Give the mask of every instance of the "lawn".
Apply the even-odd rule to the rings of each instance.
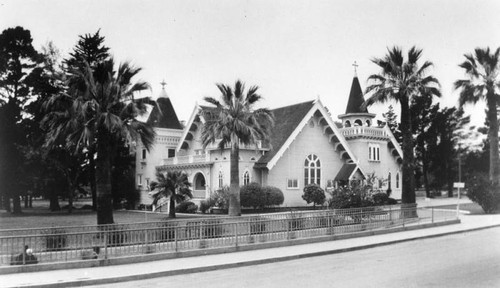
[[[36,228],[49,227],[96,225],[97,221],[96,212],[91,210],[83,210],[79,208],[86,204],[90,204],[89,200],[79,200],[73,205],[77,208],[73,210],[73,214],[68,214],[68,210],[63,210],[55,212],[48,211],[49,203],[45,200],[33,200],[33,208],[23,208],[23,213],[19,215],[14,215],[3,210],[0,214],[0,229]],[[124,223],[145,222],[168,221],[168,215],[164,213],[156,213],[139,211],[115,210],[113,214],[115,223],[124,224]],[[184,214],[178,215],[178,219],[186,218],[199,217],[199,215],[189,215]],[[66,206],[65,202],[61,201],[61,207]]]

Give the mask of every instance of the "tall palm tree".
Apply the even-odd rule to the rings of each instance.
[[[422,54],[422,50],[412,46],[408,53],[405,61],[401,48],[395,47],[388,49],[388,54],[383,58],[375,58],[371,61],[381,68],[380,73],[369,76],[368,80],[370,83],[365,92],[373,94],[365,101],[364,105],[368,106],[378,102],[382,103],[392,100],[400,103],[401,109],[401,122],[403,158],[402,171],[403,176],[402,195],[402,203],[415,203],[414,178],[414,145],[412,137],[412,118],[410,108],[412,98],[420,96],[424,94],[440,97],[439,82],[435,77],[426,75],[429,68],[433,65],[432,62],[426,61],[420,66],[418,62]]]
[[[188,177],[186,173],[182,171],[168,171],[166,175],[162,173],[157,171],[156,175],[157,181],[150,184],[151,189],[156,191],[150,194],[153,198],[153,205],[156,205],[162,197],[170,197],[169,204],[169,218],[176,218],[175,209],[175,202],[179,203],[187,199],[193,197],[191,190],[191,184],[188,180]]]
[[[254,105],[262,98],[257,92],[259,86],[251,86],[245,95],[245,85],[238,79],[234,85],[234,89],[227,85],[221,84],[216,84],[221,93],[220,101],[210,97],[204,97],[205,101],[215,106],[213,109],[207,109],[202,112],[206,121],[203,128],[201,137],[204,149],[210,144],[217,142],[220,149],[224,149],[230,146],[230,183],[229,210],[228,212],[230,216],[241,216],[240,196],[239,173],[239,147],[240,143],[244,145],[254,144],[260,140],[265,140],[269,138],[270,130],[274,122],[274,117],[271,111],[265,108],[254,109]]]
[[[146,82],[132,83],[132,78],[138,74],[141,69],[133,67],[127,62],[120,64],[117,71],[114,70],[114,60],[110,59],[99,63],[93,72],[88,64],[72,70],[65,82],[67,86],[64,92],[53,96],[45,103],[44,107],[51,109],[44,120],[50,128],[47,139],[48,145],[61,137],[79,149],[95,147],[96,153],[97,209],[97,225],[113,223],[112,199],[111,194],[111,163],[116,146],[122,141],[129,143],[139,138],[148,150],[153,143],[155,134],[153,128],[146,124],[136,120],[136,117],[147,112],[145,101],[135,99],[133,95],[150,87]]]
[[[484,49],[480,48],[476,48],[473,54],[464,54],[466,60],[458,66],[464,69],[468,79],[458,80],[454,83],[455,89],[460,90],[459,103],[461,107],[468,103],[476,104],[479,100],[486,100],[487,108],[487,117],[489,124],[489,128],[488,137],[490,145],[490,157],[489,180],[497,184],[500,180],[499,139],[498,137],[499,127],[497,115],[497,111],[500,83],[500,48],[496,49],[492,54],[489,47]]]

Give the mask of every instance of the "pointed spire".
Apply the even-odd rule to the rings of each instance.
[[[364,100],[363,93],[357,76],[356,74],[353,78],[347,106],[346,109],[346,114],[353,113],[368,113],[368,110],[366,108],[362,109],[361,106],[364,102]]]

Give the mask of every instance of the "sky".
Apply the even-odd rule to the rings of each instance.
[[[443,96],[439,101],[445,106],[457,106],[459,93],[453,90],[453,81],[466,77],[458,64],[464,61],[463,54],[470,53],[477,47],[490,47],[494,49],[500,46],[500,0],[442,0],[348,0],[344,1],[286,0],[148,0],[0,0],[0,29],[21,26],[31,31],[35,48],[39,49],[50,41],[60,50],[63,57],[67,56],[77,42],[79,34],[94,33],[99,29],[116,62],[129,61],[143,69],[137,78],[151,83],[151,91],[145,94],[156,96],[160,93],[162,79],[167,82],[166,90],[181,120],[188,120],[196,102],[202,104],[205,96],[219,97],[215,83],[233,84],[239,78],[249,86],[258,84],[263,107],[275,108],[320,98],[334,116],[344,113],[354,72],[353,62],[357,63],[357,72],[362,88],[366,89],[368,76],[380,71],[371,59],[384,56],[390,47],[399,46],[406,52],[414,45],[423,49],[422,59],[435,63],[429,73],[439,79]],[[472,115],[473,124],[480,125],[484,123],[484,105],[466,107],[466,112]],[[387,111],[388,104],[369,107],[369,112],[380,114]]]

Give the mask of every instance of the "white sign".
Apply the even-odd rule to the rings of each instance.
[[[463,182],[454,182],[453,185],[454,188],[463,188],[465,187],[465,183]]]

